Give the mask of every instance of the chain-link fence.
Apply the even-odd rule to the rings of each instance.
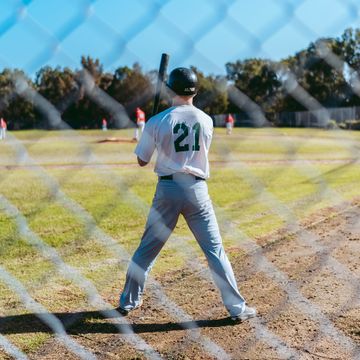
[[[299,34],[314,34],[309,24],[297,17],[297,10],[310,2],[275,2],[283,14],[257,37],[235,14],[236,1],[211,1],[206,4],[208,15],[190,36],[166,15],[166,6],[174,6],[175,1],[135,2],[143,11],[137,20],[119,33],[95,7],[96,1],[79,2],[73,17],[54,34],[26,12],[33,1],[14,2],[10,15],[0,25],[0,35],[2,39],[21,21],[31,33],[51,38],[21,71],[3,70],[0,79],[0,116],[11,114],[10,131],[3,131],[0,143],[0,217],[1,281],[0,354],[4,359],[51,358],[199,358],[304,359],[331,358],[356,359],[360,357],[359,260],[359,134],[350,130],[358,127],[358,39],[350,33],[337,41],[320,40],[288,61],[258,61],[227,64],[227,76],[209,76],[196,69],[201,84],[196,105],[212,115],[215,127],[210,159],[212,175],[208,183],[226,249],[229,253],[240,289],[258,310],[258,316],[247,323],[235,325],[228,320],[212,281],[221,286],[222,280],[209,270],[193,238],[180,220],[150,278],[143,306],[128,317],[121,316],[116,307],[128,264],[137,244],[150,207],[152,191],[157,179],[147,170],[134,169],[134,112],[136,107],[152,108],[157,75],[152,71],[145,75],[136,67],[119,68],[112,73],[90,58],[84,58],[81,70],[44,69],[34,81],[28,77],[49,63],[64,42],[84,23],[92,20],[97,30],[116,40],[118,46],[106,52],[102,61],[110,68],[126,51],[135,60],[149,68],[147,61],[134,52],[129,44],[160,18],[167,35],[174,39],[174,64],[183,65],[196,57],[220,72],[223,65],[216,64],[196,47],[218,24],[225,24],[234,37],[240,30],[250,49],[259,48],[259,54],[266,56],[263,45],[292,19]],[[357,16],[360,8],[354,1],[337,3],[346,13],[344,27]],[[11,61],[3,53],[0,60],[4,68],[11,67]],[[233,115],[235,127],[224,128],[229,114]],[[169,105],[171,95],[163,93],[162,109]],[[42,130],[13,131],[20,122],[26,127]],[[101,118],[107,118],[109,127],[101,128]],[[130,85],[140,78],[134,90]]]

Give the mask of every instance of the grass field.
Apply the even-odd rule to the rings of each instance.
[[[125,274],[127,256],[132,254],[141,236],[157,180],[151,166],[139,169],[135,164],[134,142],[99,142],[106,137],[131,138],[132,129],[106,132],[98,131],[68,131],[64,132],[28,131],[10,133],[7,140],[0,142],[0,250],[1,266],[24,284],[30,296],[52,312],[63,312],[89,308],[84,291],[60,274],[54,264],[29,243],[28,237],[35,234],[45,243],[55,249],[66,263],[78,269],[83,276],[91,280],[104,299],[115,307]],[[295,221],[309,219],[321,209],[352,200],[360,195],[360,132],[346,132],[309,129],[238,129],[230,136],[225,136],[225,129],[216,129],[210,156],[211,166],[211,177],[207,183],[217,214],[225,245],[231,258],[242,257],[240,242],[246,237],[257,241]],[[178,238],[184,239],[195,255],[203,257],[182,218],[151,273],[159,279],[169,270],[182,269],[187,266]],[[29,312],[19,297],[0,279],[0,316],[5,317]],[[26,353],[34,351],[51,337],[48,332],[6,334],[8,339]],[[124,258],[120,259],[117,253],[102,243],[95,226],[123,249]],[[27,231],[19,230],[19,224],[28,226]]]

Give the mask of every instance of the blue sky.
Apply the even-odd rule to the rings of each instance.
[[[157,68],[162,52],[170,53],[170,68],[194,65],[206,73],[225,74],[225,62],[252,57],[270,58],[276,60],[292,55],[320,37],[336,37],[341,35],[345,28],[358,26],[360,14],[360,2],[356,0],[21,0],[0,0],[0,72],[4,67],[19,68],[32,75],[44,65],[79,68],[81,54],[100,59],[106,70],[113,71],[116,67],[139,62],[146,71]]]

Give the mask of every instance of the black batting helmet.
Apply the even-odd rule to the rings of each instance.
[[[182,67],[173,69],[170,74],[166,85],[173,91],[178,95],[184,96],[189,95],[193,95],[197,93],[198,84],[198,80],[195,72],[190,69]]]

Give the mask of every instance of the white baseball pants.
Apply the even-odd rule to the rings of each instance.
[[[157,256],[171,234],[176,225],[180,214],[182,214],[205,255],[215,283],[219,290],[225,307],[231,316],[236,316],[242,312],[246,302],[239,292],[231,265],[224,251],[217,221],[209,195],[206,182],[202,180],[197,180],[193,175],[178,173],[173,175],[173,180],[159,180],[142,239],[130,262],[126,277],[124,289],[120,297],[120,307],[127,310],[131,310],[139,306],[147,277],[154,263]]]

